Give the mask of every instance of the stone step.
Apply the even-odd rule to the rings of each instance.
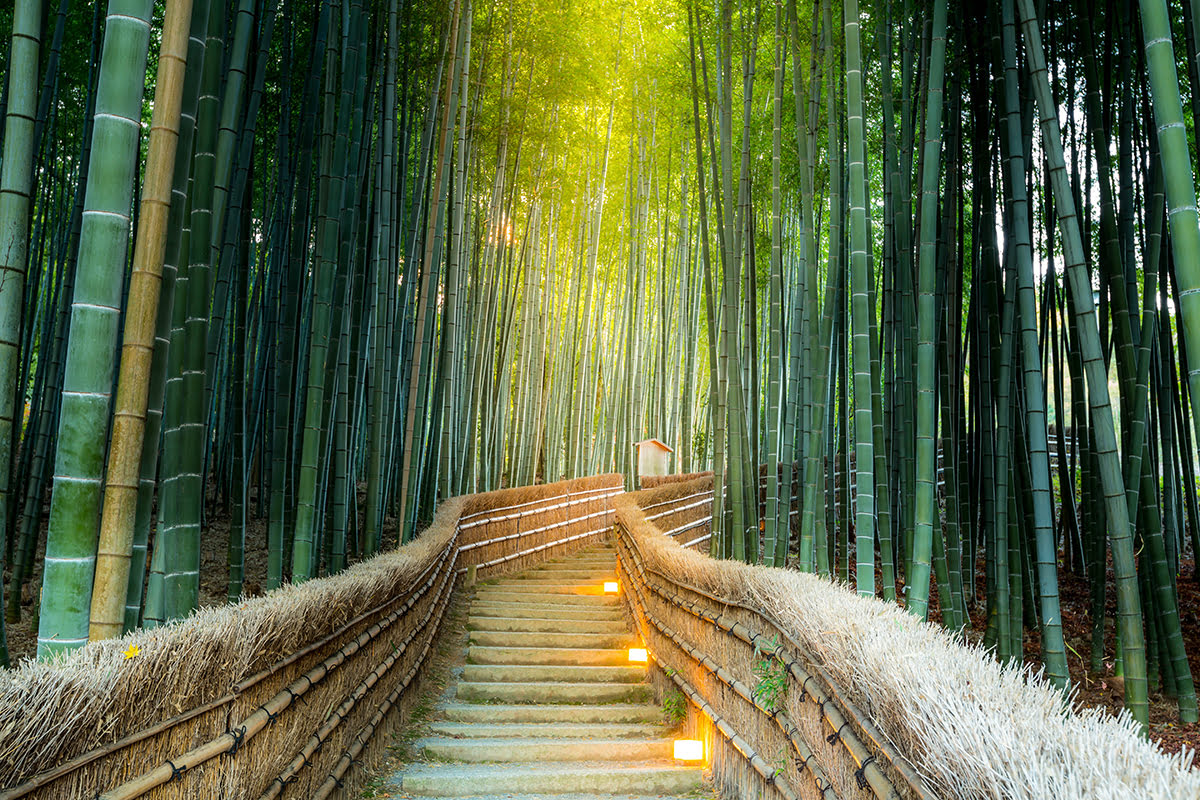
[[[521,603],[536,602],[551,602],[556,605],[601,606],[617,606],[619,599],[616,595],[593,594],[587,595],[559,592],[552,593],[539,591],[534,588],[519,590],[504,588],[481,586],[476,595],[475,603],[498,602],[516,602]],[[552,600],[547,601],[548,594],[553,594]]]
[[[545,570],[551,570],[559,568],[584,569],[590,569],[598,566],[611,568],[615,566],[617,560],[615,553],[611,555],[571,558],[552,561],[548,561],[531,568],[528,572],[535,573]]]
[[[653,723],[661,720],[662,712],[657,706],[643,704],[623,704],[614,702],[602,705],[519,705],[450,703],[441,707],[441,713],[448,721],[474,724],[523,723],[589,723],[618,724]]]
[[[619,608],[601,606],[597,607],[573,606],[545,603],[493,602],[477,602],[472,604],[471,615],[482,617],[486,616],[499,617],[560,620],[616,621],[624,627],[623,614]]]
[[[524,793],[517,795],[510,793],[499,795],[494,794],[486,795],[477,795],[466,798],[456,798],[456,800],[595,800],[597,793],[542,794],[544,793],[532,794]],[[694,794],[684,795],[661,795],[647,796],[643,794],[632,795],[623,793],[612,795],[601,795],[607,800],[701,800],[701,798],[710,798],[716,800],[715,795],[708,793],[701,795]]]
[[[415,748],[429,757],[437,759],[473,763],[491,762],[495,763],[571,761],[645,761],[671,758],[673,745],[670,739],[633,740],[627,739],[577,739],[531,738],[516,740],[505,738],[460,739],[440,737],[427,737],[414,743]]]
[[[557,682],[565,684],[586,683],[637,683],[645,678],[646,666],[587,666],[488,664],[468,664],[463,667],[462,680],[469,682],[491,682],[495,683],[522,682],[548,683]]]
[[[578,582],[600,582],[616,580],[615,565],[608,565],[607,568],[594,569],[561,567],[553,569],[532,570],[504,577],[504,580],[515,583]]]
[[[482,702],[565,704],[574,703],[648,703],[652,701],[653,694],[649,685],[644,683],[567,683],[544,681],[539,682],[531,681],[512,682],[463,680],[459,682],[456,695],[460,700]]]
[[[574,617],[560,618],[549,618],[538,616],[536,612],[520,616],[514,615],[511,610],[493,608],[482,614],[478,613],[479,609],[473,607],[472,614],[468,619],[468,628],[476,631],[534,633],[577,634],[629,635],[625,621],[617,616],[604,617],[593,614],[578,614]]]
[[[537,596],[548,595],[561,595],[616,598],[616,595],[606,595],[601,581],[588,582],[546,582],[527,580],[505,580],[480,584],[477,593],[498,592]],[[567,602],[574,602],[570,598],[565,598]],[[555,597],[556,602],[561,598]]]
[[[497,631],[475,630],[470,632],[470,643],[484,647],[595,649],[625,649],[636,646],[637,638],[628,632],[610,633],[577,633],[521,631]]]
[[[647,796],[690,793],[701,787],[702,773],[698,767],[686,767],[664,762],[636,762],[623,764],[542,764],[466,765],[428,764],[414,765],[399,775],[398,785],[389,787],[419,796],[467,797],[478,795],[569,793]]]
[[[553,647],[496,647],[473,645],[468,649],[468,662],[472,664],[489,665],[553,665],[608,666],[618,667],[630,665],[628,649],[596,649]]]
[[[548,738],[617,739],[653,739],[662,738],[663,726],[644,723],[562,722],[509,723],[483,724],[466,722],[438,721],[430,725],[431,733],[436,736],[458,739],[544,739]]]

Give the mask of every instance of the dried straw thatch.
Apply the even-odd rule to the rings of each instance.
[[[1125,713],[1113,718],[1099,711],[1075,713],[1066,699],[1037,675],[1016,666],[1002,666],[981,648],[963,645],[942,628],[916,620],[895,605],[857,596],[847,588],[810,575],[707,558],[663,537],[638,506],[662,502],[660,491],[645,491],[616,499],[623,577],[636,585],[635,559],[642,559],[647,579],[630,594],[638,620],[661,664],[674,668],[769,762],[778,760],[779,781],[800,797],[822,797],[812,771],[797,769],[796,755],[774,721],[731,696],[731,680],[754,688],[760,681],[753,671],[754,649],[713,622],[717,617],[740,633],[783,634],[779,653],[810,662],[791,669],[784,711],[804,737],[840,797],[874,797],[843,748],[828,748],[829,719],[812,724],[812,689],[841,696],[841,707],[860,710],[867,727],[850,724],[903,796],[927,795],[960,798],[1100,799],[1200,798],[1200,773],[1190,769],[1191,753],[1169,756],[1139,735],[1136,725]],[[779,794],[718,736],[713,758],[719,783],[741,795],[748,788]],[[650,614],[694,651],[690,654],[649,621]],[[873,731],[897,759],[894,765],[869,741]],[[725,671],[724,681],[695,661],[697,653]],[[816,683],[799,686],[795,677],[807,668]],[[905,787],[905,771],[918,787]]]
[[[31,796],[54,798],[91,797],[151,773],[119,796],[190,798],[226,797],[319,796],[353,786],[361,770],[350,770],[351,762],[370,762],[382,750],[383,732],[401,721],[440,623],[456,574],[469,565],[493,561],[495,570],[511,569],[584,546],[611,526],[611,495],[622,485],[619,476],[600,477],[453,499],[442,504],[431,526],[415,542],[350,567],[340,574],[283,588],[239,604],[201,610],[184,621],[91,645],[53,662],[29,662],[0,675],[0,798]]]
[[[691,482],[699,478],[710,477],[714,474],[710,471],[703,472],[674,474],[661,476],[642,476],[640,480],[643,490],[648,490],[671,484],[684,483]]]

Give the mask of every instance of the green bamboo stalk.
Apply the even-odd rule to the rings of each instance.
[[[865,160],[865,134],[860,36],[860,17],[857,0],[849,0],[843,4],[846,56],[846,90],[849,155],[847,165],[849,196],[851,326],[852,332],[857,507],[855,516],[856,540],[856,586],[860,594],[873,595],[875,560],[874,448],[870,330],[874,311],[868,300],[871,281],[868,248],[868,182]]]
[[[1117,586],[1118,622],[1124,668],[1126,706],[1137,721],[1144,726],[1148,720],[1146,659],[1131,526],[1126,505],[1111,406],[1108,397],[1107,380],[1091,298],[1091,288],[1086,271],[1082,238],[1062,151],[1062,137],[1058,122],[1058,109],[1051,92],[1036,14],[1031,0],[1017,0],[1034,96],[1037,102],[1047,169],[1061,228],[1066,268],[1079,335],[1096,445],[1095,453],[1100,475]],[[1005,0],[1006,21],[1012,25],[1012,0]]]
[[[169,211],[171,204],[192,7],[192,0],[171,0],[164,19],[147,162],[127,306],[121,362],[105,486],[95,578],[92,592],[89,637],[92,641],[119,636],[123,630],[134,541],[140,470],[153,364],[154,343],[168,233],[170,229]]]
[[[137,166],[137,147],[150,27],[151,3],[146,0],[109,0],[94,122],[94,138],[107,155],[89,171],[81,233],[79,270],[71,314],[71,327],[65,371],[38,634],[38,656],[42,659],[77,648],[87,641],[88,614],[95,560],[96,524],[100,510],[100,493],[122,281],[129,235],[129,212]]]
[[[1005,25],[1003,30],[1005,61],[1004,100],[1005,124],[1001,141],[1007,151],[1008,177],[1006,187],[1010,202],[1011,223],[1009,233],[1014,251],[1010,263],[1016,266],[1018,316],[1024,377],[1025,423],[1028,429],[1038,586],[1041,613],[1042,653],[1047,676],[1059,688],[1065,689],[1069,683],[1058,590],[1057,560],[1047,443],[1045,410],[1046,406],[1036,325],[1035,296],[1028,205],[1025,189],[1026,171],[1022,140],[1015,34],[1014,25]]]
[[[918,331],[916,377],[916,490],[912,552],[906,608],[920,619],[927,617],[934,519],[937,513],[936,499],[937,469],[936,425],[937,409],[936,393],[938,382],[935,335],[937,318],[936,289],[938,194],[942,140],[942,121],[947,19],[946,0],[935,0],[933,11],[933,28],[929,64],[922,158],[918,295]],[[951,598],[943,596],[943,607],[949,604]]]

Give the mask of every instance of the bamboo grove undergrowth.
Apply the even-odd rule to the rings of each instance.
[[[1182,721],[1198,719],[1177,584],[1194,578],[1200,523],[1195,464],[1200,373],[1200,241],[1193,168],[1200,81],[1200,5],[1194,0],[1075,0],[1038,7],[1032,0],[614,2],[283,0],[17,0],[0,18],[10,35],[0,69],[0,498],[6,623],[36,630],[40,657],[188,615],[200,605],[327,574],[415,535],[447,496],[616,470],[635,480],[633,442],[653,436],[673,447],[676,472],[714,471],[712,555],[826,574],[981,641],[1002,661],[1021,661],[1034,641],[1047,679],[1066,689],[1073,657],[1093,673],[1115,660],[1130,712],[1145,724],[1152,691],[1177,699]],[[1060,584],[1087,589],[1090,632],[1073,643],[1064,625]],[[218,575],[203,554],[224,552]]]

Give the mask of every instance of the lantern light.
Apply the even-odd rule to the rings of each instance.
[[[648,653],[646,648],[629,648],[628,655],[628,660],[631,662],[637,662],[644,663],[648,662]]]
[[[704,754],[703,742],[699,740],[680,739],[674,741],[674,759],[682,761],[698,761],[703,760]]]
[[[619,586],[617,581],[607,581],[603,583],[604,594],[616,594],[619,590]]]

